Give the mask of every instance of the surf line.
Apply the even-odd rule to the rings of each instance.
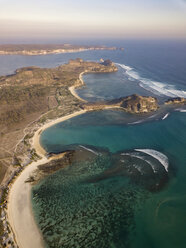
[[[168,172],[169,163],[168,160],[167,156],[166,156],[162,153],[152,149],[135,149],[135,151],[137,151],[145,153],[153,157],[161,163],[164,167],[167,172]]]
[[[134,81],[135,80],[139,82],[140,87],[144,88],[144,89],[149,91],[157,95],[165,95],[169,97],[182,97],[186,98],[186,91],[176,89],[174,85],[171,85],[167,83],[159,82],[154,80],[141,77],[139,73],[134,70],[135,69],[131,67],[123,64],[118,63],[114,63],[117,65],[121,67],[125,72],[128,76],[128,78]]]
[[[162,120],[164,120],[168,117],[170,113],[167,113],[163,118],[162,116]]]
[[[89,148],[86,147],[82,145],[79,145],[79,147],[80,147],[91,152],[96,155],[98,155],[98,153]]]

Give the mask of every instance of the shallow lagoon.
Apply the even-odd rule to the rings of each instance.
[[[76,247],[91,247],[89,242],[93,242],[92,247],[169,247],[184,247],[186,240],[185,236],[186,220],[186,200],[185,196],[186,188],[185,180],[186,172],[186,155],[185,151],[186,143],[186,113],[173,112],[164,120],[159,120],[133,125],[122,124],[123,112],[102,111],[82,115],[56,125],[44,131],[41,137],[42,145],[50,152],[58,152],[64,149],[83,149],[87,148],[95,153],[104,154],[91,160],[75,164],[67,169],[59,171],[40,182],[33,190],[34,199],[33,204],[38,222],[42,230],[54,227],[53,233],[43,232],[46,242],[55,244],[49,247],[74,247],[69,242],[75,242]],[[160,152],[168,157],[169,165],[168,179],[162,187],[152,190],[146,185],[149,179],[153,182],[149,173],[146,182],[145,177],[135,172],[131,178],[126,174],[113,174],[104,180],[88,181],[87,180],[98,176],[113,167],[115,154],[129,153],[132,159],[136,148],[141,149],[151,149]],[[160,163],[149,155],[141,152],[140,157],[152,163]],[[145,171],[148,165],[137,161],[146,174],[151,170]],[[129,164],[133,166],[137,163],[129,159]],[[93,228],[91,232],[86,231],[87,227]],[[64,211],[66,216],[59,221],[59,216],[64,216]],[[84,241],[80,238],[81,242],[77,240],[83,234]],[[45,215],[47,209],[48,214],[47,219]],[[58,231],[58,237],[53,234]],[[72,236],[77,238],[73,241]],[[130,171],[134,172],[130,166]]]
[[[185,247],[186,240],[185,236],[186,222],[186,201],[185,197],[186,187],[186,155],[185,151],[186,143],[186,113],[167,111],[170,113],[166,119],[162,120],[166,112],[159,116],[149,117],[148,122],[143,122],[143,117],[139,119],[133,118],[129,115],[119,111],[101,111],[80,116],[54,126],[44,132],[41,138],[41,143],[48,152],[58,152],[68,149],[76,150],[81,158],[81,149],[84,153],[89,151],[90,161],[83,161],[72,164],[69,168],[59,171],[40,182],[33,190],[33,204],[37,221],[43,233],[46,243],[50,247],[113,247],[119,248],[124,247],[138,248],[143,247],[166,248]],[[165,98],[173,94],[182,94],[185,89],[185,44],[164,42],[130,42],[120,45],[126,48],[124,52],[118,51],[113,52],[105,51],[78,53],[78,57],[91,60],[110,59],[122,65],[118,73],[103,75],[84,75],[87,86],[77,91],[80,95],[90,101],[117,98],[124,95],[135,93],[146,95],[156,94],[158,98]],[[28,62],[28,64],[36,63],[42,66],[54,66],[66,62],[70,57],[77,57],[77,53],[72,55],[54,55]],[[147,154],[143,153],[136,154],[135,148],[154,150],[166,155],[169,161],[169,170],[167,174],[161,162]],[[159,168],[158,172],[159,178],[151,169]],[[120,158],[122,153],[129,153],[128,157]],[[163,185],[159,182],[163,177]],[[126,166],[122,166],[122,159]],[[117,163],[118,156],[121,162]],[[106,174],[110,177],[101,176]]]

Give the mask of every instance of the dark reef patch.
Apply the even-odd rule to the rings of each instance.
[[[135,228],[134,215],[135,209],[139,207],[139,203],[149,197],[152,191],[160,190],[168,182],[168,174],[163,165],[156,159],[148,155],[143,154],[140,152],[134,151],[112,154],[105,150],[99,150],[92,147],[79,146],[73,153],[71,160],[71,164],[40,181],[40,183],[34,186],[32,190],[33,206],[38,224],[43,234],[47,247],[57,248],[58,247],[94,248],[129,247],[128,233]]]

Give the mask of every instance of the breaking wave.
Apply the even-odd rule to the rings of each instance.
[[[138,72],[135,71],[132,67],[124,65],[125,64],[114,63],[116,64],[125,70],[125,72],[128,76],[129,79],[133,81],[135,80],[139,81],[139,85],[146,90],[148,90],[157,95],[164,95],[170,97],[186,97],[186,91],[176,89],[174,85],[170,85],[165,83],[155,81],[141,77]]]
[[[180,109],[179,112],[186,112],[186,110],[182,109]]]
[[[142,120],[141,120],[134,122],[128,123],[128,125],[135,125],[141,123],[142,123],[146,120],[144,119]]]
[[[128,153],[123,153],[120,155],[129,155],[129,156],[143,160],[146,162],[148,163],[146,164],[149,164],[152,169],[154,173],[158,173],[157,172],[156,166],[152,164],[149,160],[146,159],[142,156],[137,155]],[[139,166],[138,171],[139,169],[140,168],[141,175],[142,173],[143,175],[143,171],[141,169],[141,167],[140,167]],[[136,168],[134,165],[133,166]]]
[[[162,116],[162,120],[164,120],[168,117],[170,113],[167,113],[163,118]]]
[[[161,163],[164,167],[167,172],[168,172],[169,163],[168,160],[167,156],[166,156],[162,153],[152,149],[135,149],[135,151],[137,151],[145,153],[153,157]]]
[[[78,146],[96,155],[98,155],[98,153],[93,150],[82,145],[80,145]]]

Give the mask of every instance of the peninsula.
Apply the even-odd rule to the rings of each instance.
[[[49,69],[45,69],[34,67],[23,68],[16,70],[15,74],[7,76],[0,76],[0,102],[1,106],[0,111],[0,136],[1,140],[0,149],[0,183],[4,182],[9,178],[11,173],[15,170],[15,165],[27,165],[31,159],[23,160],[18,159],[13,155],[18,152],[21,142],[24,148],[29,137],[29,128],[35,124],[38,123],[42,124],[49,119],[55,119],[81,110],[81,99],[76,98],[75,88],[79,87],[83,84],[82,77],[81,79],[83,73],[100,73],[117,72],[117,67],[112,63],[108,63],[105,65],[104,63],[86,62],[81,59],[77,59],[75,60],[70,60],[68,64],[65,64],[56,68]],[[25,152],[20,147],[21,153]],[[24,139],[21,137],[25,136]],[[12,157],[14,158],[12,162]]]
[[[92,50],[117,50],[117,48],[116,47],[96,46],[83,46],[67,44],[20,44],[14,45],[16,44],[10,45],[0,45],[0,55],[41,55],[52,54],[69,53],[80,52]]]
[[[15,74],[7,76],[0,76],[0,102],[1,106],[0,113],[0,136],[1,140],[0,149],[0,182],[1,186],[0,190],[1,208],[0,235],[0,241],[6,248],[6,244],[13,243],[14,238],[14,234],[10,234],[10,228],[5,217],[5,211],[7,207],[7,202],[6,198],[11,186],[12,182],[19,174],[27,176],[27,174],[30,169],[47,162],[47,158],[43,154],[43,149],[39,150],[39,142],[36,142],[36,147],[32,143],[33,136],[38,138],[40,134],[36,132],[45,122],[45,127],[49,124],[65,120],[74,116],[85,112],[81,107],[82,101],[76,97],[75,88],[79,87],[83,84],[82,73],[108,73],[118,71],[117,67],[110,61],[103,61],[99,63],[93,62],[86,62],[81,59],[74,60],[70,60],[68,64],[65,64],[56,68],[48,69],[44,68],[32,67],[23,68],[16,70]],[[37,233],[37,228],[33,221],[32,213],[30,216],[31,229],[35,227]],[[18,182],[23,182],[17,184],[22,187],[26,178],[22,181],[23,178],[19,176]],[[29,194],[25,194],[25,201],[29,201]],[[28,171],[26,169],[21,173],[27,164]],[[27,186],[27,191],[31,188]],[[19,188],[17,187],[19,195]],[[30,211],[28,206],[28,213]]]

